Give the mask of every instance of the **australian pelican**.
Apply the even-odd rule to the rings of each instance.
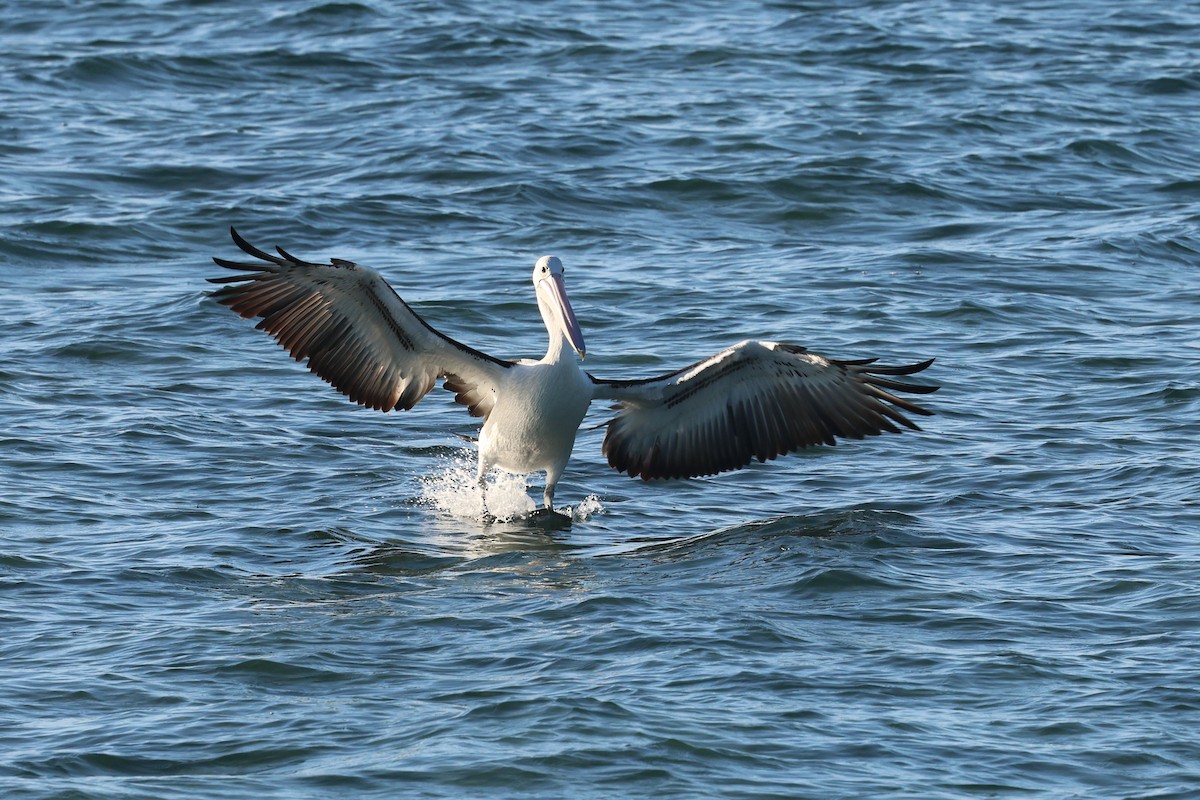
[[[468,347],[438,332],[408,306],[377,271],[338,258],[325,265],[304,261],[277,247],[277,256],[252,246],[231,228],[234,243],[257,261],[248,264],[214,257],[215,263],[238,273],[208,280],[225,284],[213,296],[244,318],[262,317],[257,327],[272,335],[297,361],[307,359],[308,368],[354,402],[376,410],[411,409],[441,380],[471,415],[485,419],[479,437],[478,480],[481,486],[492,467],[519,474],[545,470],[544,504],[549,509],[589,404],[594,400],[616,401],[617,415],[608,422],[602,450],[612,468],[645,480],[694,477],[742,468],[754,458],[764,461],[810,445],[835,444],[835,437],[853,438],[919,428],[902,411],[926,416],[932,413],[894,393],[931,393],[938,387],[895,380],[924,370],[933,359],[905,366],[880,366],[872,359],[846,361],[824,358],[794,344],[746,340],[681,370],[648,379],[610,380],[590,376],[575,360],[585,356],[584,338],[566,294],[563,264],[556,256],[542,256],[533,267],[532,281],[550,342],[542,360],[503,360]]]

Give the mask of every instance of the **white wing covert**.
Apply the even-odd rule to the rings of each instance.
[[[308,368],[354,402],[376,410],[410,409],[433,388],[438,378],[445,378],[445,386],[475,416],[486,416],[492,409],[498,377],[513,364],[476,351],[438,332],[413,311],[375,270],[338,258],[325,265],[300,260],[277,246],[278,256],[256,249],[231,228],[231,236],[240,249],[260,261],[248,264],[214,257],[216,264],[240,273],[209,279],[213,283],[227,284],[212,294],[215,299],[245,318],[262,317],[256,327],[273,336],[297,361],[307,359]]]
[[[613,468],[644,480],[703,476],[745,467],[755,458],[762,462],[801,448],[821,444],[836,445],[836,437],[859,439],[884,432],[901,433],[900,426],[920,430],[902,411],[926,416],[933,412],[897,396],[893,392],[930,393],[938,387],[898,381],[893,377],[914,374],[928,367],[933,359],[906,366],[874,366],[875,359],[842,362],[816,355],[797,345],[747,340],[682,370],[640,381],[610,381],[593,378],[596,398],[616,400],[620,411],[608,424],[602,450]]]

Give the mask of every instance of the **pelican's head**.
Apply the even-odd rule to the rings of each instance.
[[[535,264],[532,277],[542,315],[552,339],[559,334],[563,335],[581,358],[585,358],[586,350],[583,336],[567,296],[563,279],[564,269],[561,260],[555,256],[542,256]]]

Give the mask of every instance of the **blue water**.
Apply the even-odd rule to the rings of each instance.
[[[5,798],[866,798],[1200,798],[1200,378],[1200,6],[1190,2],[531,2],[71,2],[8,3],[0,20],[0,789]],[[474,422],[439,389],[411,412],[383,415],[352,406],[207,295],[212,255],[234,256],[227,226],[310,259],[349,258],[378,267],[412,306],[443,332],[499,357],[539,356],[545,340],[527,278],[535,257],[558,253],[588,342],[588,369],[604,378],[644,377],[680,367],[747,336],[791,341],[837,358],[936,359],[926,430],[800,454],[720,477],[646,485],[610,471],[599,452],[601,430],[585,430],[556,498],[576,519],[562,531],[516,521],[485,526],[463,508]],[[537,477],[496,487],[516,507],[541,493]]]

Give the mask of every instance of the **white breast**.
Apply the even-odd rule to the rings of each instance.
[[[524,473],[564,466],[570,456],[577,431],[592,397],[591,381],[572,359],[555,364],[542,363],[522,364],[512,368],[505,384],[498,392],[496,404],[480,433],[480,455],[487,463],[515,473]]]

